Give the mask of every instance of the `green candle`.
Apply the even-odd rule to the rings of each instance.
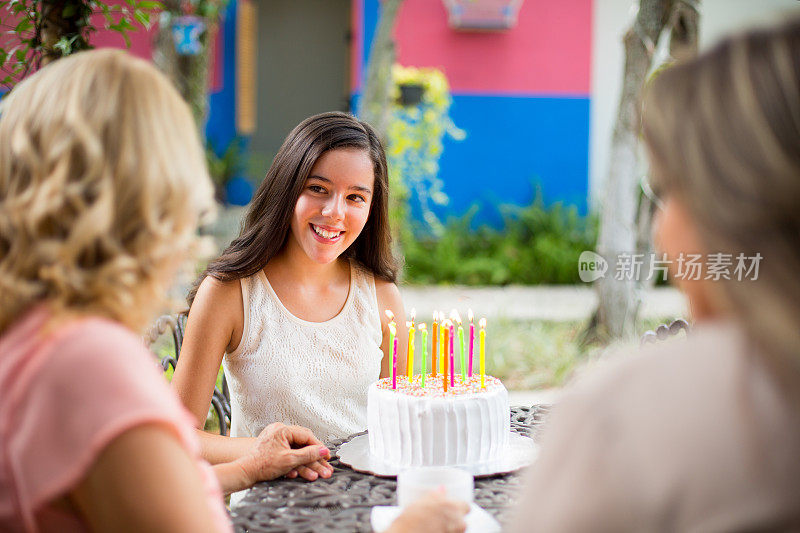
[[[462,376],[462,383],[466,382],[466,365],[464,349],[464,332],[460,321],[459,320],[457,329],[458,337],[458,346],[459,354],[460,368]]]
[[[385,313],[389,320],[388,328],[390,333],[389,348],[392,360],[392,388],[396,390],[397,368],[397,349],[395,341],[396,327],[394,320],[394,315],[392,311],[386,308]]]

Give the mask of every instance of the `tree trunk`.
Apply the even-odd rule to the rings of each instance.
[[[636,254],[636,224],[639,193],[638,154],[639,128],[642,90],[652,64],[655,47],[672,11],[674,0],[641,0],[638,12],[633,25],[624,35],[625,62],[623,83],[616,122],[612,138],[609,173],[605,182],[598,243],[598,253],[608,261],[609,268],[605,276],[597,282],[599,301],[596,324],[597,334],[614,338],[631,337],[635,332],[635,323],[640,301],[635,280],[624,275],[618,276],[616,269],[618,259],[624,254]]]
[[[181,55],[177,53],[172,35],[171,20],[181,15],[181,2],[177,0],[162,0],[164,10],[161,17],[155,39],[153,54],[153,61],[172,81],[183,98],[189,105],[195,119],[201,139],[205,139],[204,128],[208,110],[208,82],[210,51],[210,39],[212,27],[217,22],[205,19],[206,28],[200,37],[201,51],[195,55]]]
[[[670,21],[670,60],[684,60],[696,56],[698,43],[699,9],[700,0],[677,0],[674,5]],[[637,220],[637,252],[645,255],[644,268],[650,269],[654,250],[652,239],[652,224],[655,208],[653,202],[646,195],[640,195],[640,202]],[[639,289],[642,290],[653,287],[656,281],[655,277],[643,277],[639,284]]]
[[[370,50],[364,89],[358,111],[359,117],[373,126],[382,142],[386,145],[388,124],[390,117],[390,104],[392,85],[392,69],[395,59],[395,46],[393,34],[396,19],[402,0],[381,0],[379,19]]]
[[[36,26],[36,38],[41,44],[42,55],[39,64],[35,68],[42,67],[63,56],[64,52],[56,48],[56,44],[63,38],[73,39],[70,50],[76,52],[90,48],[84,30],[89,23],[92,10],[88,3],[83,0],[41,0],[38,6],[39,14]]]

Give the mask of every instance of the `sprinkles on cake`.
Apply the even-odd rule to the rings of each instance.
[[[502,385],[500,380],[492,376],[485,376],[485,387],[481,389],[481,377],[475,374],[463,381],[459,376],[455,380],[455,386],[449,386],[446,392],[444,391],[443,378],[441,374],[434,376],[430,373],[426,376],[424,389],[422,385],[422,374],[415,374],[410,381],[407,376],[398,376],[395,388],[391,377],[383,378],[377,381],[377,388],[387,390],[393,390],[397,393],[417,397],[453,397],[484,392],[491,390],[497,386]]]

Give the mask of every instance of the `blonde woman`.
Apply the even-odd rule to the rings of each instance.
[[[328,451],[308,430],[274,424],[266,428],[239,459],[211,467],[201,460],[190,417],[166,384],[137,335],[159,308],[171,277],[195,247],[198,219],[212,207],[212,192],[191,113],[168,81],[147,63],[116,51],[91,51],[57,61],[18,85],[3,101],[0,119],[0,530],[51,531],[222,531],[230,529],[221,493],[239,490],[257,481],[275,478],[327,458]]]
[[[785,26],[734,37],[689,63],[667,69],[654,81],[645,105],[643,134],[650,156],[654,189],[662,191],[664,205],[657,220],[656,241],[675,267],[690,254],[702,254],[707,266],[698,280],[682,278],[676,267],[672,274],[690,301],[695,328],[688,340],[654,347],[580,387],[552,413],[541,453],[533,468],[513,531],[792,531],[800,529],[800,282],[800,21]],[[719,277],[709,264],[727,264],[727,278]]]

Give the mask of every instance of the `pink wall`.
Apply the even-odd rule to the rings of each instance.
[[[92,15],[92,23],[99,30],[90,36],[90,43],[97,48],[125,48],[125,40],[119,33],[102,29],[105,23],[103,15]],[[150,60],[152,56],[152,41],[154,37],[157,24],[153,24],[149,31],[145,30],[137,25],[136,30],[128,33],[131,44],[129,50],[130,53],[139,57]],[[157,15],[153,17],[157,21]]]
[[[221,63],[223,55],[223,21],[221,20],[217,28],[212,28],[212,38],[209,79],[209,91],[214,92],[220,90],[223,84]],[[129,53],[148,60],[152,60],[153,42],[158,23],[154,22],[149,31],[137,26],[137,31],[129,32],[130,44]],[[90,42],[97,48],[111,47],[116,48],[125,48],[125,42],[122,36],[117,32],[100,29],[90,38]],[[95,27],[102,28],[104,23],[102,15],[94,15],[92,21]],[[151,19],[158,21],[158,14]]]
[[[431,66],[443,69],[454,93],[469,94],[541,95],[564,95],[587,96],[590,91],[592,0],[524,0],[519,12],[517,25],[510,30],[499,32],[469,32],[452,30],[447,23],[447,11],[441,0],[405,0],[399,14],[396,29],[399,63],[408,66]]]

